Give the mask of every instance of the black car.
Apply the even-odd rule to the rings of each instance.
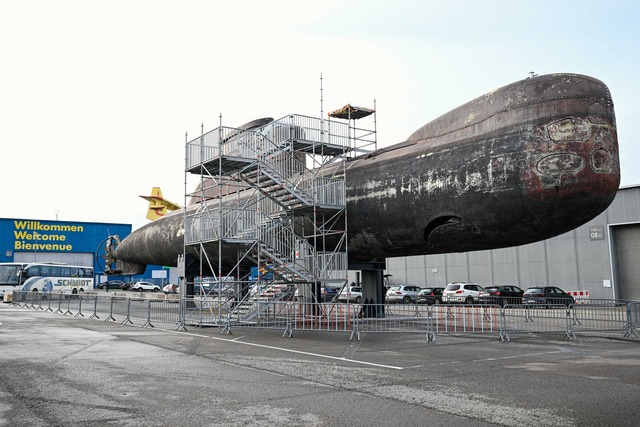
[[[130,290],[134,282],[124,282],[126,283],[122,283],[122,285],[120,287],[121,290]]]
[[[110,280],[99,284],[98,288],[106,290],[109,289],[120,289],[122,284],[125,283],[121,280]]]
[[[574,298],[558,287],[552,286],[537,286],[528,288],[524,293],[522,299],[523,304],[528,305],[542,305],[546,307],[554,305],[563,305],[568,306],[575,303]]]
[[[419,304],[425,304],[429,305],[442,303],[442,293],[445,288],[439,287],[430,287],[428,288],[424,288],[418,293],[416,303]]]
[[[498,286],[489,286],[484,288],[479,294],[479,302],[482,304],[496,304],[502,307],[506,305],[522,304],[522,297],[525,291],[514,285],[500,285]]]

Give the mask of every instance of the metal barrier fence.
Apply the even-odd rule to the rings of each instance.
[[[314,303],[260,300],[244,303],[222,298],[195,298],[183,299],[166,297],[162,294],[142,294],[131,297],[120,295],[99,295],[92,293],[72,295],[25,292],[13,292],[13,304],[22,307],[73,316],[153,327],[155,323],[169,324],[181,329],[211,326],[221,328],[220,333],[230,333],[232,328],[266,328],[282,330],[284,336],[293,336],[293,331],[321,331],[350,333],[350,339],[360,339],[361,333],[424,333],[428,341],[436,341],[436,335],[451,334],[494,335],[501,341],[510,341],[509,334],[528,333],[562,333],[564,338],[575,339],[576,333],[617,332],[637,338],[636,331],[640,326],[640,301],[590,299],[589,304],[555,305],[543,307],[519,305],[468,305],[368,304]]]
[[[140,323],[144,326],[153,326],[153,322],[171,323],[180,324],[180,299],[166,299],[164,295],[153,294],[130,297],[122,295],[98,295],[90,293],[84,293],[72,295],[59,293],[53,294],[34,292],[13,292],[12,304],[22,307],[80,317],[131,324]]]

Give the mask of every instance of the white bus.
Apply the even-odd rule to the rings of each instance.
[[[0,263],[0,298],[4,298],[5,293],[11,293],[14,291],[19,289],[20,285],[19,279],[20,279],[19,273],[22,268],[26,267],[27,263],[19,263],[10,262],[6,263]]]
[[[93,267],[68,265],[68,264],[48,262],[36,262],[28,264],[22,268],[18,272],[20,291],[39,292],[48,293],[55,292],[76,294],[79,292],[83,292],[94,289],[94,274]]]

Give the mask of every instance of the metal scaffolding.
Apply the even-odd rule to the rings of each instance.
[[[205,276],[210,276],[208,289],[219,297],[224,287],[233,286],[236,301],[253,296],[268,295],[274,298],[291,297],[302,284],[313,290],[326,286],[342,287],[347,281],[348,260],[347,253],[346,165],[349,158],[365,153],[377,145],[375,129],[367,131],[356,127],[355,120],[373,114],[375,124],[375,111],[347,105],[324,119],[292,114],[276,120],[260,119],[238,128],[220,126],[186,143],[185,188],[188,174],[198,175],[200,182],[195,192],[185,191],[185,204],[197,204],[197,209],[185,210],[184,227],[185,256],[189,253],[198,263],[194,281],[201,293],[206,293],[202,285]],[[269,292],[266,285],[276,285],[279,292]]]

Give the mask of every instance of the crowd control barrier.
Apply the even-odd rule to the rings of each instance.
[[[234,328],[265,328],[281,330],[284,336],[293,337],[296,331],[329,332],[343,333],[351,339],[361,339],[362,333],[423,333],[428,342],[435,342],[438,336],[461,334],[492,336],[501,341],[509,341],[512,335],[536,333],[557,333],[568,339],[577,339],[577,334],[618,333],[628,338],[638,338],[637,331],[640,326],[640,301],[590,299],[588,304],[579,302],[569,305],[528,306],[520,304],[507,304],[502,307],[497,304],[438,304],[432,305],[410,304],[393,304],[312,303],[289,300],[283,301],[260,300],[244,302],[223,298],[182,298],[153,293],[144,293],[131,296],[117,292],[110,295],[90,292],[75,295],[33,292],[14,292],[11,305],[66,316],[150,327],[161,325],[179,330],[195,327],[218,327],[221,333],[231,333]]]

